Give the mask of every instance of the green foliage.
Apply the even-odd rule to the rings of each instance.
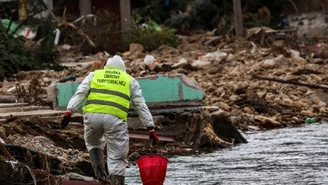
[[[152,27],[148,26],[150,27],[139,27],[130,32],[126,34],[125,33],[124,42],[127,46],[131,43],[138,43],[142,45],[143,45],[144,49],[149,51],[154,50],[161,46],[162,45],[167,45],[172,47],[176,47],[179,43],[179,39],[178,38],[175,34],[174,30],[169,29],[162,26],[160,31],[156,30],[156,27]]]
[[[247,8],[244,13],[243,11],[244,17],[244,26],[249,28],[250,27],[262,26],[266,26],[274,28],[277,28],[277,26],[281,20],[283,12],[286,7],[290,7],[290,2],[289,2],[285,0],[276,0],[272,1],[262,0],[242,0],[242,6]],[[270,21],[266,21],[262,19],[257,17],[258,10],[266,6],[270,11],[271,15]]]
[[[18,72],[21,68],[26,69],[28,70],[33,68],[31,65],[31,61],[33,61],[33,57],[32,57],[31,53],[23,49],[23,43],[19,40],[18,40],[7,34],[5,32],[4,28],[0,27],[0,81],[4,80],[5,77],[9,77],[12,74]]]
[[[59,55],[59,51],[56,49],[54,44],[55,36],[54,30],[56,29],[56,24],[54,24],[50,18],[49,19],[45,19],[37,20],[38,31],[37,36],[35,40],[42,40],[40,43],[40,48],[42,48],[43,49],[36,53],[36,56],[41,63],[41,67],[42,69],[50,67],[56,70],[60,70],[63,68],[59,66],[57,59],[58,61]]]
[[[213,26],[211,26],[211,23],[213,19],[218,13],[218,9],[215,4],[212,3],[211,0],[197,0],[193,5],[192,10],[190,14],[191,20],[191,27],[195,28],[196,29],[203,29],[207,30],[209,29],[213,29]]]
[[[25,71],[39,69],[51,69],[60,70],[64,68],[59,65],[58,60],[59,52],[55,48],[53,42],[52,30],[47,31],[48,37],[44,37],[40,47],[34,46],[36,47],[26,48],[24,45],[24,41],[19,38],[15,38],[5,32],[6,30],[0,25],[0,81],[2,81],[6,78],[20,71]]]
[[[104,50],[110,53],[114,53],[120,51],[126,51],[131,43],[138,43],[144,46],[145,50],[153,50],[157,48],[162,45],[167,45],[175,48],[178,44],[178,39],[173,30],[167,29],[169,28],[162,27],[155,22],[150,19],[145,19],[138,14],[134,14],[133,22],[134,24],[132,30],[127,33],[121,33],[120,21],[119,17],[116,16],[105,9],[99,9],[97,13],[97,23],[96,27],[95,27],[89,23],[81,26],[83,30],[92,40],[97,46],[96,51]],[[85,52],[92,52],[89,47],[82,49]],[[142,26],[142,23],[146,21],[146,26]]]
[[[140,17],[146,17],[150,18],[156,22],[161,23],[162,23],[173,14],[177,14],[179,12],[184,12],[186,8],[189,3],[195,1],[193,0],[169,0],[169,4],[165,4],[165,0],[142,0],[146,6],[138,8],[134,11],[138,14],[142,16]]]
[[[216,27],[216,26],[213,20],[215,20],[217,15],[218,15],[218,5],[213,3],[211,0],[195,0],[197,1],[193,2],[191,8],[188,13],[184,14],[179,14],[171,17],[165,20],[165,25],[172,27],[179,30],[183,28],[184,29],[190,30],[194,29],[195,30],[200,29],[207,30],[211,30]]]
[[[143,0],[145,6],[137,8],[135,11],[140,14],[142,18],[150,18],[159,23],[164,23],[166,26],[171,27],[183,32],[187,31],[200,29],[207,30],[212,30],[218,27],[220,20],[224,17],[226,30],[230,29],[233,25],[234,12],[233,9],[233,0],[170,0],[170,7],[165,6],[164,0]],[[241,0],[244,19],[244,24],[245,28],[248,28],[256,26],[268,26],[274,28],[276,28],[282,18],[283,10],[290,6],[290,2],[283,0],[276,0],[272,1],[262,0]],[[258,10],[265,6],[270,10],[271,16],[270,20],[263,20],[263,18],[257,16]],[[185,11],[189,5],[189,11]]]
[[[36,70],[41,69],[48,69],[61,70],[65,67],[60,66],[58,62],[59,53],[56,49],[54,45],[54,40],[55,36],[54,31],[56,26],[51,19],[41,19],[43,20],[32,18],[31,17],[25,21],[21,22],[22,26],[27,25],[38,28],[38,33],[35,41],[26,41],[20,37],[16,38],[6,32],[7,29],[0,25],[0,81],[20,71]],[[11,1],[13,2],[0,3],[0,13],[1,17],[13,20],[18,20],[18,1]],[[32,14],[40,11],[46,8],[44,2],[41,0],[29,0],[29,13]]]
[[[99,9],[96,13],[97,18],[96,25],[95,27],[90,21],[86,21],[83,25],[79,26],[91,39],[95,44],[98,47],[94,49],[90,48],[87,44],[84,44],[82,50],[86,53],[92,52],[90,53],[96,52],[100,50],[104,50],[110,53],[114,53],[118,51],[120,48],[120,41],[121,34],[120,30],[121,30],[119,17],[115,14],[110,12],[108,9]],[[76,32],[75,29],[74,32]]]

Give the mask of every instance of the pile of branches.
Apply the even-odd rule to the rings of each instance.
[[[43,170],[33,169],[31,168],[27,165],[17,161],[13,156],[9,153],[4,144],[0,143],[0,182],[7,185],[59,185],[60,183],[60,179],[47,172]]]
[[[39,80],[38,81],[37,77],[33,77],[29,83],[29,86],[26,88],[20,84],[18,82],[16,85],[16,90],[15,94],[19,102],[25,102],[30,104],[31,105],[41,105],[48,106],[52,107],[52,103],[44,99],[41,95],[46,93],[44,89],[42,87]]]

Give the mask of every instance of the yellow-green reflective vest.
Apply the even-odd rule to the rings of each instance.
[[[116,116],[124,120],[127,120],[128,110],[130,106],[130,88],[131,76],[124,72],[120,70],[114,69],[105,69],[103,70],[96,70],[93,77],[91,81],[90,91],[87,97],[86,105],[82,108],[84,113],[100,113],[111,114]]]

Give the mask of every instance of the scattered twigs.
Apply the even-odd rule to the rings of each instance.
[[[41,85],[37,78],[35,77],[33,77],[27,89],[17,83],[16,86],[16,97],[20,100],[24,102],[25,102],[36,105],[46,105],[47,103],[41,98],[40,94],[43,94],[43,90]]]

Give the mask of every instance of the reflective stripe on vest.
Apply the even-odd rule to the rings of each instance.
[[[103,70],[96,70],[93,77],[91,81],[90,91],[87,100],[86,104],[83,108],[83,113],[102,113],[111,114],[116,116],[124,120],[127,120],[128,111],[130,106],[130,86],[131,76],[124,72],[116,69],[107,69]]]

